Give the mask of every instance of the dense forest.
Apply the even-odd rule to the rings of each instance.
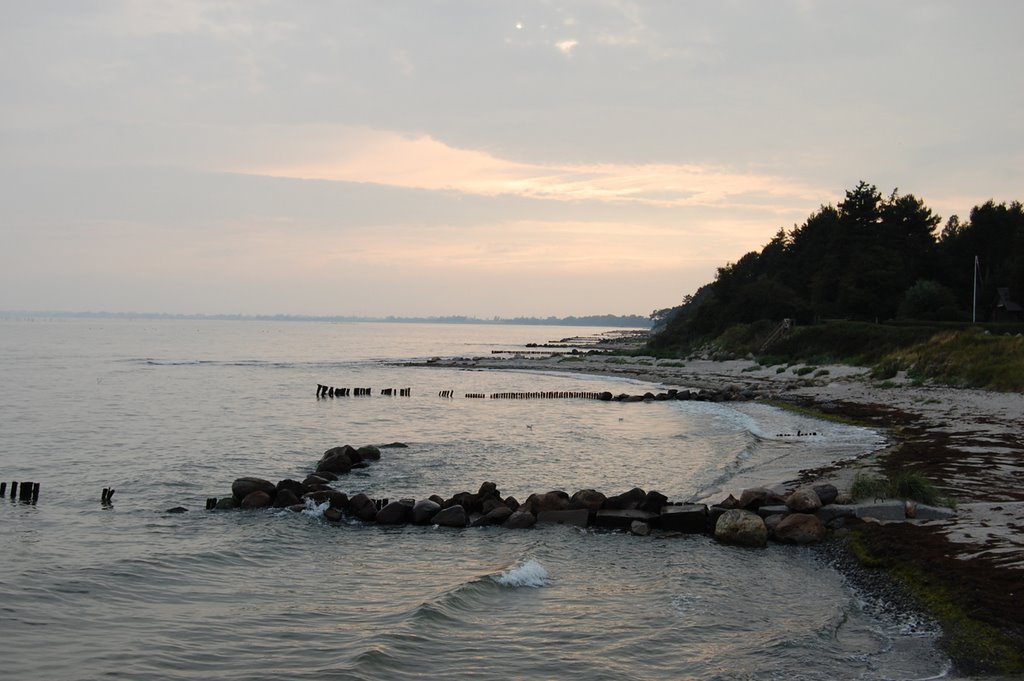
[[[883,196],[876,187],[861,181],[837,206],[823,206],[790,231],[781,228],[766,246],[718,269],[716,279],[685,298],[682,305],[652,314],[661,332],[651,341],[654,347],[679,347],[715,337],[733,325],[790,318],[800,325],[836,319],[861,321],[922,320],[931,322],[984,321],[1020,321],[1019,306],[1013,301],[1024,302],[1024,208],[1017,200],[1010,204],[989,202],[974,208],[965,222],[954,214],[939,231],[941,219],[912,194]]]

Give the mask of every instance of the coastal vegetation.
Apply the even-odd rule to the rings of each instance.
[[[876,187],[861,181],[837,206],[823,206],[791,230],[781,229],[766,246],[718,269],[715,279],[685,298],[680,306],[652,314],[656,327],[648,348],[660,356],[702,354],[716,358],[760,356],[762,364],[843,362],[906,371],[914,378],[1002,390],[1024,390],[1020,338],[1009,337],[1024,332],[1024,313],[1018,301],[1024,301],[1024,205],[989,202],[972,209],[966,222],[954,215],[938,230],[941,219],[912,194],[883,196]]]

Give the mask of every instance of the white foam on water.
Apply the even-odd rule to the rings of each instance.
[[[499,575],[491,577],[500,585],[510,587],[526,587],[539,588],[547,585],[548,573],[544,567],[534,559],[529,559],[516,566],[507,570]]]
[[[325,501],[321,504],[317,504],[310,499],[306,499],[305,504],[305,508],[300,512],[304,515],[315,518],[322,519],[326,510],[330,507],[330,501]]]

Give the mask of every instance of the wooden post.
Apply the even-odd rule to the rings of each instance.
[[[11,481],[11,487],[10,498],[13,499],[17,498],[18,483],[17,481]]]
[[[5,482],[0,482],[0,498],[2,498],[6,493],[7,483]]]
[[[41,484],[37,482],[33,484],[32,495],[32,502],[34,503],[38,501],[40,490]]]

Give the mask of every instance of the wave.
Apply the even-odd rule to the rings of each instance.
[[[501,586],[516,588],[523,587],[539,588],[547,585],[549,576],[545,568],[535,559],[528,559],[496,576],[491,576],[491,579]]]

